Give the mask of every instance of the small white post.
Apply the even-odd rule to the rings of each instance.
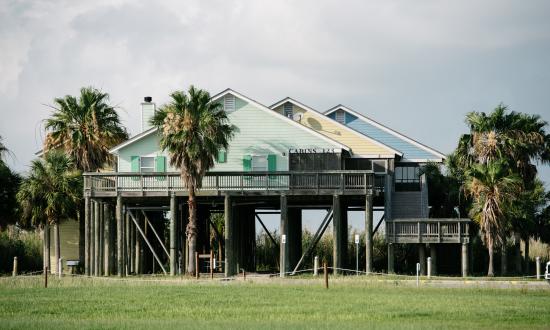
[[[18,258],[16,255],[13,260],[13,265],[12,276],[17,276],[18,272]]]
[[[63,258],[61,258],[63,257],[59,258],[58,263],[58,277],[61,278],[62,276],[62,272],[63,272],[62,268],[62,264]]]
[[[313,275],[316,276],[318,276],[319,261],[319,257],[317,256],[315,256],[314,259],[314,268],[313,272],[314,271]]]
[[[420,263],[417,263],[416,266],[416,281],[417,287],[419,287],[419,283],[420,267]]]
[[[281,250],[284,255],[281,259],[280,264],[280,276],[281,278],[285,277],[286,273],[286,249],[286,236],[287,235],[283,234],[281,236]]]
[[[356,252],[356,275],[359,275],[359,271],[358,267],[359,259],[359,234],[355,234],[355,238]]]
[[[428,257],[427,260],[427,277],[430,278],[431,278],[432,266],[431,261],[431,257]]]
[[[540,257],[536,257],[536,279],[539,280],[541,279],[541,266]]]

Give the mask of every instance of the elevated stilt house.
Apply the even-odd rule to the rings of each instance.
[[[237,131],[227,150],[220,150],[215,167],[207,173],[197,194],[199,227],[198,254],[206,257],[213,250],[209,239],[210,213],[223,213],[225,224],[224,238],[217,230],[217,239],[223,242],[223,255],[215,256],[217,269],[229,277],[242,270],[255,271],[255,246],[256,224],[263,225],[259,214],[280,212],[279,264],[281,277],[299,269],[310,248],[302,252],[302,209],[323,209],[327,212],[314,238],[314,243],[332,223],[333,239],[333,266],[336,272],[345,267],[348,242],[347,210],[365,210],[366,272],[372,272],[373,234],[382,223],[373,223],[373,208],[384,210],[386,239],[388,243],[388,272],[394,271],[393,244],[418,244],[421,261],[425,259],[425,243],[429,244],[433,259],[438,244],[448,243],[463,244],[463,274],[467,273],[468,219],[429,219],[426,178],[420,172],[420,166],[429,161],[442,162],[444,155],[381,125],[343,106],[336,107],[322,114],[288,97],[267,107],[235,91],[228,89],[212,98],[214,102],[220,102]],[[116,172],[85,173],[85,272],[92,275],[137,274],[153,269],[174,275],[182,272],[189,256],[186,250],[187,190],[180,179],[179,172],[168,164],[168,155],[159,148],[160,135],[147,123],[156,108],[149,97],[142,104],[142,132],[111,150],[117,159]],[[164,221],[163,212],[169,215],[169,220]]]

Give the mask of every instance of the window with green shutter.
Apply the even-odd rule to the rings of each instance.
[[[155,172],[165,172],[166,170],[166,157],[164,156],[156,156],[155,159]],[[156,178],[158,182],[159,181],[164,181],[166,177],[160,176]]]
[[[252,156],[250,155],[244,155],[243,158],[243,171],[251,171],[252,167]]]
[[[158,156],[156,157],[155,158],[155,172],[165,172],[166,170],[166,157],[164,156]]]
[[[140,172],[140,156],[131,156],[131,172]]]
[[[226,161],[226,157],[227,151],[225,150],[219,150],[218,153],[217,162],[220,163],[225,163]]]
[[[140,172],[140,156],[131,156],[131,172]],[[132,176],[132,181],[136,181],[139,180],[139,177],[135,176],[133,178]]]
[[[267,156],[268,166],[268,171],[272,172],[275,171],[276,171],[276,156],[275,154],[271,154]]]

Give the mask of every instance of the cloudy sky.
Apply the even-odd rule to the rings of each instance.
[[[2,1],[0,7],[0,133],[14,154],[11,166],[24,172],[43,138],[42,121],[51,112],[45,105],[51,104],[54,97],[78,93],[79,87],[91,85],[110,93],[112,103],[118,106],[124,123],[133,135],[139,131],[139,105],[144,95],[150,95],[158,103],[166,102],[169,92],[194,84],[215,93],[230,87],[267,105],[289,95],[321,111],[342,103],[445,153],[452,151],[460,134],[466,131],[464,116],[469,111],[489,111],[501,102],[518,111],[540,114],[546,120],[550,120],[550,1],[299,1],[94,1]],[[550,182],[550,171],[546,167],[542,172],[543,180]]]

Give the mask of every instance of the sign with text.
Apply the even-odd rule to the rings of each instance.
[[[325,153],[338,153],[337,149],[333,148],[292,148],[294,149],[289,149],[289,153],[300,154],[306,154]]]
[[[286,235],[284,234],[282,235],[281,236],[281,242],[282,244],[286,244]]]
[[[360,240],[360,238],[359,234],[355,234],[355,244],[359,244]]]

